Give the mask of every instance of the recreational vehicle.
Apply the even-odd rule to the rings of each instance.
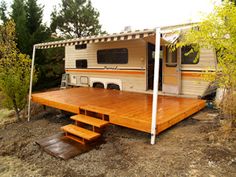
[[[107,89],[116,89],[125,91],[151,93],[153,88],[153,83],[155,56],[155,42],[151,34],[155,35],[155,30],[146,30],[150,37],[136,38],[140,31],[134,33],[130,32],[130,40],[120,39],[119,36],[126,33],[109,35],[110,41],[78,44],[65,47],[65,69],[68,79],[68,85],[72,86],[91,87],[99,87]],[[211,83],[205,81],[202,75],[206,70],[214,70],[216,63],[216,59],[214,50],[204,49],[200,49],[200,56],[199,60],[195,60],[196,54],[194,53],[187,55],[186,54],[191,48],[191,46],[186,46],[174,51],[168,48],[170,34],[168,33],[164,34],[160,50],[159,87],[159,94],[170,94],[178,96],[202,97],[214,91],[214,88]],[[96,40],[94,37],[89,40]],[[165,40],[165,36],[167,36],[166,42]]]

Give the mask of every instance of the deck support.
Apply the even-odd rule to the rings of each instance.
[[[31,67],[30,80],[29,94],[28,97],[28,121],[30,121],[31,113],[31,101],[32,91],[33,79],[34,67],[35,57],[36,47],[34,44],[33,48],[32,59]]]
[[[160,45],[161,31],[159,27],[157,28],[156,29],[156,35],[155,52],[155,56],[154,73],[154,82],[153,95],[152,112],[152,116],[151,133],[151,143],[152,145],[155,144],[156,132],[156,121],[158,106],[158,88],[159,74],[160,56]]]

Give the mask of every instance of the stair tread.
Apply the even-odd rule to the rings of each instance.
[[[80,114],[73,116],[71,116],[71,120],[72,119],[76,121],[77,121],[91,125],[95,126],[96,127],[100,128],[108,124],[109,122],[107,121],[96,118],[95,118],[88,116]]]
[[[87,140],[91,140],[96,138],[100,136],[100,134],[86,129],[82,128],[72,124],[71,124],[61,127],[61,129],[69,133],[79,137],[83,138]]]
[[[109,114],[115,111],[111,110],[113,109],[109,109],[102,107],[90,105],[83,105],[85,106],[81,106],[80,108],[85,110],[98,113],[103,114]]]

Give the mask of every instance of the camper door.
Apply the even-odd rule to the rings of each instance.
[[[181,62],[181,50],[179,49],[173,50],[167,47],[165,47],[164,51],[163,49],[164,54],[163,73],[163,90],[161,90],[165,93],[174,94],[180,94],[181,84],[181,68],[180,70]]]

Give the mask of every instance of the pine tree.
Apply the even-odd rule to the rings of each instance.
[[[14,0],[12,6],[12,12],[11,16],[14,21],[16,25],[16,40],[18,49],[23,53],[29,54],[28,53],[28,46],[29,36],[27,26],[26,27],[27,22],[25,6],[25,2],[21,0]]]
[[[43,7],[37,4],[37,0],[29,0],[27,1],[26,2],[26,9],[27,23],[27,27],[29,31],[30,34],[32,34],[34,33],[41,28],[42,22],[43,11]]]
[[[32,48],[34,44],[43,42],[50,38],[51,33],[49,29],[43,24],[42,25],[43,11],[43,7],[39,5],[38,6],[37,0],[27,0],[25,10],[26,8],[26,17],[27,21],[26,23],[27,29],[29,33],[29,43],[27,49],[27,53],[30,54],[32,53]]]
[[[92,35],[96,35],[100,33],[101,33],[101,26],[99,23],[98,16],[99,18],[99,12],[94,8],[93,8],[90,0],[62,0],[61,7],[60,11],[58,12],[54,9],[53,13],[51,14],[52,20],[51,30],[55,32],[57,30],[58,30],[65,35],[63,36],[70,38],[75,37],[79,37]]]

